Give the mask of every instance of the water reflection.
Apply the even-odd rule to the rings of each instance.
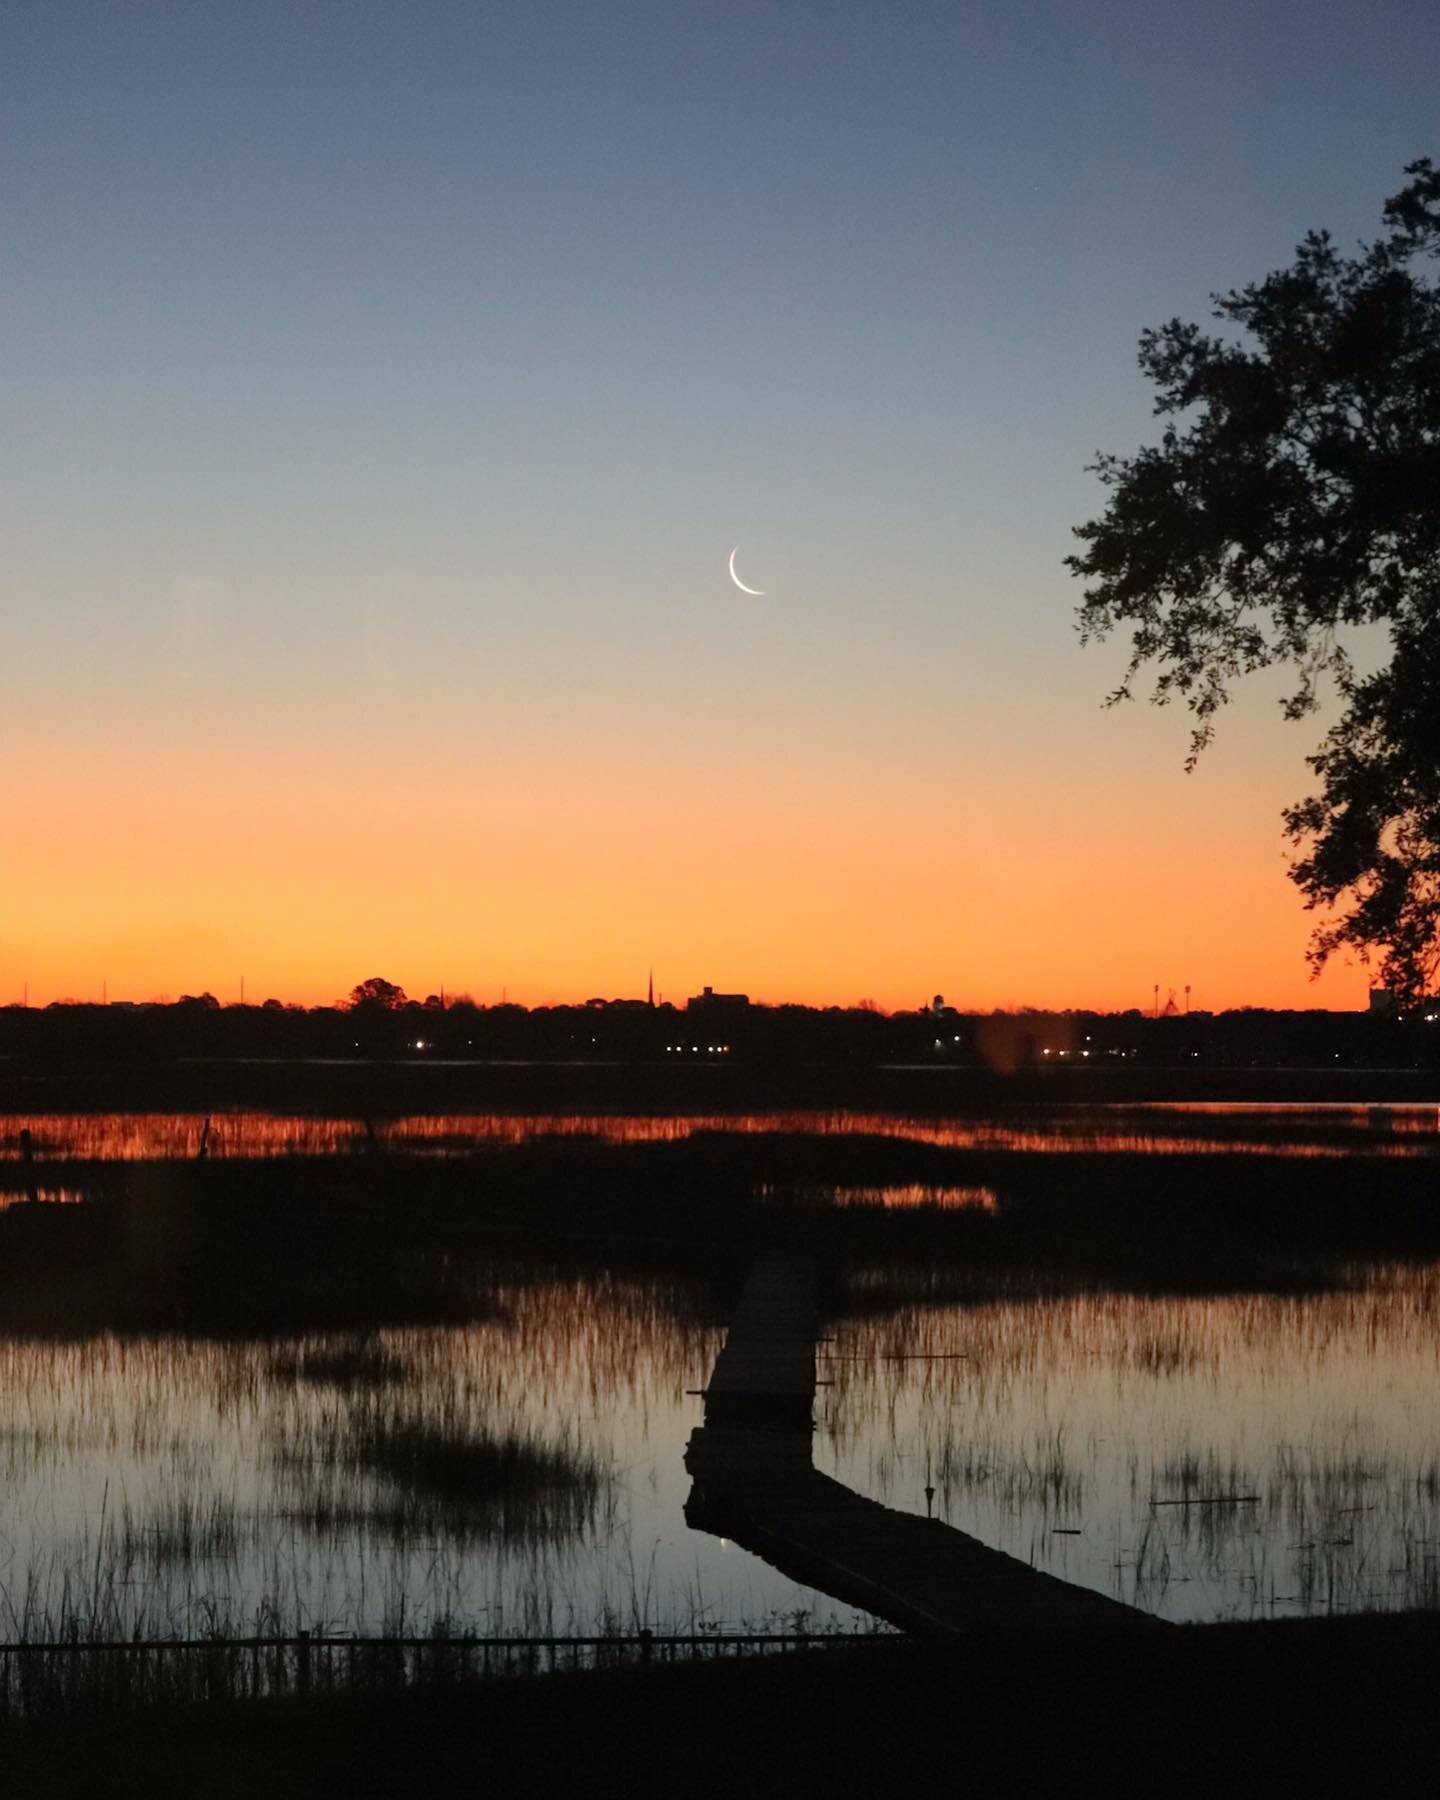
[[[684,1525],[684,1451],[723,1331],[702,1318],[693,1292],[671,1282],[528,1272],[500,1265],[489,1270],[490,1310],[480,1323],[268,1341],[109,1336],[0,1344],[0,1636],[50,1635],[96,1622],[123,1634],[251,1628],[425,1626],[438,1618],[488,1631],[739,1625],[807,1617],[812,1626],[864,1620]],[[1440,1443],[1433,1406],[1440,1369],[1440,1266],[1379,1265],[1349,1270],[1333,1292],[1184,1299],[1031,1286],[1001,1293],[977,1271],[967,1303],[922,1304],[884,1268],[857,1277],[823,1347],[816,1466],[886,1505],[923,1514],[930,1486],[937,1515],[983,1542],[1168,1618],[1198,1619],[1440,1604]],[[529,1496],[506,1512],[471,1494],[435,1492],[434,1468],[459,1469],[462,1488],[493,1449],[528,1460]]]
[[[767,1183],[757,1186],[756,1197],[763,1200],[778,1200],[788,1205],[895,1210],[903,1211],[930,1208],[944,1211],[971,1210],[994,1213],[999,1209],[999,1197],[992,1188],[981,1186],[963,1186],[911,1183],[880,1185],[815,1185],[779,1186]]]
[[[720,1114],[493,1113],[411,1116],[386,1120],[247,1112],[202,1114],[47,1114],[7,1117],[0,1126],[0,1162],[20,1162],[27,1131],[38,1161],[184,1159],[199,1155],[222,1158],[355,1155],[373,1152],[450,1156],[528,1144],[549,1138],[586,1139],[617,1145],[681,1142],[704,1134],[887,1138],[944,1149],[1031,1153],[1230,1154],[1254,1157],[1418,1156],[1440,1153],[1440,1111],[1433,1105],[1254,1106],[1199,1103],[1190,1105],[1031,1107],[996,1116],[916,1117],[895,1113],[809,1111]]]
[[[47,1205],[74,1205],[83,1203],[88,1197],[82,1189],[71,1186],[37,1185],[32,1188],[25,1184],[8,1190],[0,1179],[0,1212],[28,1200]]]
[[[1183,1299],[1087,1292],[873,1312],[839,1325],[826,1370],[831,1380],[815,1455],[842,1480],[889,1503],[920,1507],[925,1486],[934,1485],[940,1516],[989,1543],[1174,1620],[1440,1605],[1440,1440],[1433,1407],[1440,1364],[1440,1267],[1392,1265],[1351,1270],[1337,1291],[1302,1296],[1246,1295]],[[871,1307],[888,1277],[878,1270],[863,1285]]]
[[[695,1320],[692,1296],[668,1283],[531,1275],[496,1268],[489,1319],[473,1326],[260,1342],[100,1336],[72,1342],[0,1342],[0,1535],[8,1549],[0,1577],[0,1637],[54,1637],[97,1629],[115,1636],[282,1629],[425,1629],[436,1621],[488,1632],[592,1631],[618,1628],[765,1625],[803,1613],[848,1624],[856,1616],[686,1531],[682,1452],[696,1409],[690,1397],[721,1340],[718,1330]]]

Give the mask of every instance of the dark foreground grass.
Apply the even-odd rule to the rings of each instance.
[[[664,1667],[510,1680],[398,1696],[142,1712],[101,1721],[36,1724],[0,1736],[6,1796],[237,1796],[545,1794],[706,1795],[1130,1795],[1433,1794],[1440,1760],[1440,1617],[1409,1615],[1379,1619],[1189,1628],[1142,1642],[991,1638],[945,1653],[896,1642],[745,1663]]]

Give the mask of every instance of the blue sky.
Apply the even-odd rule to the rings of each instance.
[[[845,782],[883,812],[886,790],[933,793],[933,831],[974,837],[962,793],[982,781],[1022,813],[1053,773],[1074,788],[1036,828],[1106,837],[1128,816],[1178,818],[1135,839],[1188,881],[1186,809],[1215,805],[1248,855],[1304,783],[1305,732],[1281,728],[1267,688],[1235,708],[1231,746],[1187,785],[1182,719],[1099,711],[1119,657],[1077,650],[1062,556],[1100,494],[1083,467],[1096,447],[1133,448],[1154,426],[1133,355],[1140,329],[1282,262],[1304,229],[1327,224],[1343,242],[1371,234],[1407,160],[1436,151],[1440,36],[1422,5],[884,5],[34,4],[12,0],[0,25],[5,440],[0,446],[1,594],[13,694],[5,753],[32,784],[54,765],[91,772],[108,808],[116,751],[226,770],[274,758],[301,778],[366,771],[378,746],[419,781],[448,766],[463,805],[498,759],[555,769],[534,800],[632,781],[660,755],[676,773],[663,805],[728,820],[736,748],[794,779],[822,812]],[[16,926],[0,926],[0,986],[24,960],[62,868],[40,861]],[[1305,922],[1283,884],[1269,929],[1293,987]],[[724,560],[735,542],[759,604],[728,586]],[[215,953],[243,956],[262,924],[245,916]],[[866,930],[846,935],[859,978]]]

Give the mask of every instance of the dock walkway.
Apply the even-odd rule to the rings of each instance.
[[[705,1395],[705,1424],[692,1433],[684,1461],[694,1483],[685,1516],[693,1526],[730,1539],[792,1577],[917,1635],[949,1639],[983,1630],[1154,1630],[1161,1622],[1102,1594],[1050,1576],[945,1524],[883,1506],[843,1486],[813,1466],[813,1412],[818,1309],[813,1274],[801,1265],[776,1259],[757,1266],[742,1295]]]

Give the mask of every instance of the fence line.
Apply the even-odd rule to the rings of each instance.
[[[876,1638],[876,1631],[664,1634],[643,1629],[629,1634],[483,1637],[476,1635],[368,1637],[299,1633],[293,1636],[88,1642],[79,1639],[50,1643],[24,1641],[0,1644],[0,1721],[85,1709],[121,1709],[154,1703],[318,1695],[452,1684],[463,1681],[611,1667],[800,1653],[832,1644]]]
[[[568,1647],[652,1648],[671,1646],[774,1646],[811,1647],[835,1641],[867,1639],[887,1634],[870,1629],[779,1633],[747,1632],[694,1632],[668,1635],[643,1629],[633,1632],[578,1636],[528,1636],[463,1634],[402,1636],[382,1635],[340,1635],[300,1632],[291,1636],[91,1640],[78,1637],[50,1642],[23,1640],[0,1644],[0,1656],[35,1654],[74,1654],[120,1652],[141,1654],[242,1649],[434,1648],[439,1647],[485,1648]]]

